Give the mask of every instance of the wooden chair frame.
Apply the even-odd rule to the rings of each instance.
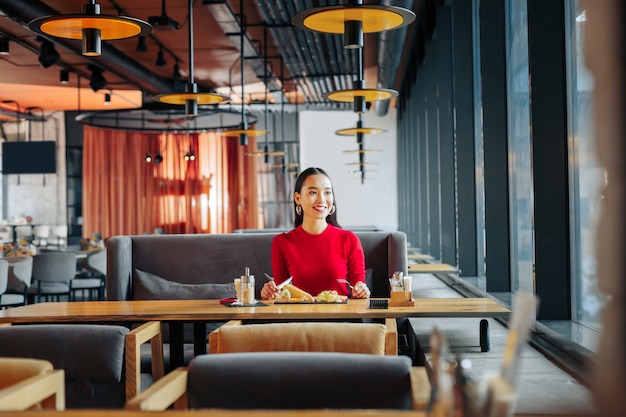
[[[125,366],[126,380],[125,385],[126,401],[137,395],[141,390],[141,345],[147,342],[151,343],[151,368],[154,381],[158,380],[164,376],[164,369],[163,346],[160,321],[151,321],[143,324],[127,333],[125,337]]]
[[[46,372],[42,374],[33,376],[0,390],[0,411],[21,411],[40,406],[43,408],[53,408],[58,411],[65,411],[65,393],[64,370],[53,370],[50,372]]]

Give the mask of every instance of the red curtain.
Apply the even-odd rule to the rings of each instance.
[[[165,233],[228,233],[240,228],[259,228],[256,183],[257,158],[245,157],[247,150],[256,148],[256,140],[250,137],[248,147],[239,146],[237,138],[224,137],[214,132],[196,134],[150,133],[129,132],[85,127],[83,150],[83,235],[88,238],[93,233],[101,233],[103,237],[124,234],[137,234],[152,233],[159,228]],[[159,152],[164,160],[158,164],[145,162],[145,157],[148,153],[154,158]],[[187,153],[194,153],[195,160],[185,160]]]

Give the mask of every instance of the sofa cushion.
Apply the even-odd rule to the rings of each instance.
[[[133,299],[138,300],[190,299],[218,299],[235,296],[235,291],[234,284],[217,284],[213,283],[201,284],[185,284],[167,280],[151,273],[135,269],[135,275],[133,293]]]
[[[216,346],[210,345],[211,353],[220,353],[278,351],[309,351],[332,352],[361,353],[383,355],[385,351],[385,328],[384,324],[368,323],[357,323],[292,322],[284,323],[253,324],[233,326],[222,326],[216,332],[218,336],[212,340],[216,342]]]

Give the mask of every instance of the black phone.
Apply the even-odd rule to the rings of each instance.
[[[367,308],[370,309],[388,309],[388,300],[386,299],[370,299]]]

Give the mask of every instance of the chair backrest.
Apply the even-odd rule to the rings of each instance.
[[[12,230],[11,226],[1,225],[0,226],[0,242],[11,242],[12,240]]]
[[[64,371],[60,370],[54,370],[52,365],[49,361],[24,358],[0,358],[0,411],[19,411],[37,408],[53,408],[60,412],[65,409]]]
[[[63,369],[65,373],[66,404],[68,408],[122,408],[125,402],[124,358],[125,336],[129,331],[126,327],[109,325],[55,324],[43,325],[17,325],[0,327],[0,357],[22,357],[46,360],[52,363],[55,369]]]
[[[56,226],[52,226],[50,230],[52,235],[53,235],[58,238],[66,239],[68,235],[68,226],[66,225],[54,225]]]
[[[76,255],[68,252],[51,252],[36,255],[33,257],[32,278],[47,281],[65,282],[67,283],[75,277],[76,273]]]
[[[32,226],[28,225],[17,225],[19,226],[15,226],[14,225],[16,238],[18,242],[23,239],[27,240],[32,237]]]
[[[32,228],[32,232],[33,236],[41,238],[48,238],[50,235],[50,226],[46,225],[37,225]]]
[[[8,280],[9,262],[3,259],[0,259],[0,296],[6,292],[8,287]]]
[[[199,355],[191,361],[188,369],[187,392],[189,408],[260,409],[412,409],[411,378],[411,359],[406,356],[394,356],[320,352],[255,352],[220,355]]]
[[[0,389],[7,387],[32,376],[39,375],[53,370],[53,365],[49,361],[36,359],[24,358],[14,358],[0,357]]]
[[[106,264],[107,260],[106,249],[105,248],[97,250],[90,252],[87,256],[87,267],[91,270],[100,274],[106,276]]]
[[[211,333],[209,339],[210,353],[293,351],[361,353],[380,355],[385,354],[385,325],[376,323],[308,322],[280,323],[233,325],[223,325]]]
[[[7,259],[9,263],[9,288],[18,292],[24,292],[24,286],[27,288],[32,283],[33,257],[31,256],[14,256]]]

